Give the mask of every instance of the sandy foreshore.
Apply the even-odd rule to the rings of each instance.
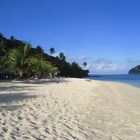
[[[0,140],[41,140],[140,140],[140,89],[127,84],[111,82],[93,81],[88,81],[80,79],[61,79],[59,80],[41,80],[19,82],[15,81],[4,82],[0,81]]]

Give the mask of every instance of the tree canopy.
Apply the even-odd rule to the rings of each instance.
[[[55,53],[55,50],[52,46],[50,49],[50,53],[51,55]]]
[[[87,70],[83,70],[76,62],[70,63],[66,61],[66,58],[63,52],[62,52],[57,56],[52,56],[53,53],[55,53],[55,48],[50,48],[50,54],[52,55],[49,55],[45,52],[41,46],[34,47],[33,48],[29,42],[22,41],[17,39],[13,36],[10,37],[10,39],[8,39],[5,37],[0,33],[0,73],[4,74],[7,73],[12,73],[19,76],[20,77],[24,77],[36,75],[36,76],[41,77],[49,75],[49,73],[53,74],[55,73],[59,73],[60,76],[71,77],[79,77],[79,78],[88,76],[89,71]]]

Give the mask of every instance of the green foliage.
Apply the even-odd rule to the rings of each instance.
[[[43,76],[47,76],[48,75],[52,72],[53,74],[54,68],[50,63],[45,60],[41,54],[33,55],[31,55],[31,47],[29,45],[25,45],[25,46],[21,48],[15,49],[10,50],[7,54],[7,59],[3,59],[6,57],[2,57],[1,62],[1,68],[5,69],[5,68],[10,70],[10,68],[14,68],[13,69],[16,73],[18,75],[22,78],[26,75],[30,73],[31,75],[35,75],[39,77]]]
[[[29,45],[25,45],[24,47],[16,49],[13,49],[8,52],[8,58],[9,58],[7,62],[9,62],[9,65],[10,67],[13,66],[15,71],[17,72],[18,70],[18,75],[19,73],[20,77],[23,77],[27,72],[28,62],[30,58],[30,47]]]
[[[10,39],[5,38],[1,33],[0,35],[0,69],[1,73],[4,73],[9,72],[21,77],[25,77],[36,76],[42,78],[40,77],[45,77],[49,75],[51,73],[53,76],[55,73],[59,73],[60,76],[71,77],[84,77],[88,76],[89,71],[87,70],[83,70],[78,64],[74,62],[71,65],[70,63],[66,61],[66,58],[63,52],[60,53],[59,56],[55,57],[51,56],[54,52],[55,54],[55,50],[54,48],[50,48],[50,53],[51,55],[46,54],[40,45],[35,48],[31,47],[32,46],[28,43],[18,40],[13,36],[12,35]]]
[[[57,68],[51,65],[50,62],[46,61],[41,55],[39,56],[40,55],[31,57],[28,64],[29,64],[28,67],[30,72],[39,77],[46,77],[50,74],[49,73],[55,74],[53,73],[58,72]]]

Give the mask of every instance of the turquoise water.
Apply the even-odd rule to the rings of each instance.
[[[125,74],[122,74],[118,75],[92,75],[89,77],[86,78],[96,80],[109,81],[113,81],[127,83],[135,86],[140,88],[140,75],[135,75],[131,74],[133,75]]]

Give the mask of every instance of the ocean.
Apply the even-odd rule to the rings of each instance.
[[[135,75],[131,74],[132,75],[128,74],[121,74],[119,75],[92,75],[89,77],[87,77],[88,79],[95,80],[110,81],[121,82],[125,83],[130,84],[132,85],[140,88],[140,75],[137,75],[133,74]]]

